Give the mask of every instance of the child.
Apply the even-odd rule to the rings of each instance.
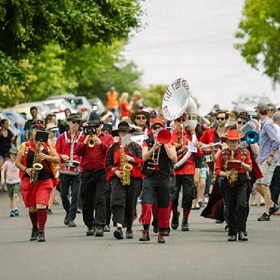
[[[5,186],[6,184],[8,190],[10,205],[10,217],[18,216],[19,214],[18,206],[19,200],[20,186],[19,169],[15,166],[15,162],[17,155],[18,151],[16,147],[11,147],[8,154],[9,154],[9,159],[5,161],[2,167],[1,175],[2,181],[2,185]]]

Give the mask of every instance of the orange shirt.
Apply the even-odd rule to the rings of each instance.
[[[108,92],[107,93],[107,109],[114,109],[118,108],[118,93],[115,91],[110,91]]]

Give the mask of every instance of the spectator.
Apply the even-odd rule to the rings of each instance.
[[[113,85],[107,93],[106,101],[106,105],[107,109],[111,111],[114,115],[113,125],[115,126],[116,122],[118,118],[119,113],[118,112],[119,103],[118,100],[118,93],[115,88]]]
[[[37,120],[38,118],[37,119],[38,114],[38,110],[37,107],[33,106],[30,109],[30,113],[32,117],[32,119],[27,120],[24,127],[25,135],[25,140],[28,141],[30,137],[32,125],[32,122]]]
[[[142,97],[140,92],[138,91],[134,91],[133,94],[133,100],[130,102],[131,106],[131,113],[133,113],[139,110],[140,109],[142,109],[146,107],[146,105]]]
[[[122,119],[122,118],[130,115],[131,106],[132,105],[128,103],[129,98],[129,94],[127,92],[123,92],[120,98],[120,119]]]

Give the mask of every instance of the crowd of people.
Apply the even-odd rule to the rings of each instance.
[[[212,108],[207,116],[190,116],[187,111],[173,121],[166,120],[159,110],[148,110],[139,90],[134,92],[132,101],[129,101],[129,94],[125,92],[119,97],[115,88],[111,87],[107,95],[107,109],[103,112],[92,111],[88,120],[82,121],[78,114],[65,109],[65,119],[57,122],[55,114],[50,114],[43,120],[37,119],[37,107],[30,107],[32,118],[25,123],[26,140],[17,148],[14,144],[14,138],[6,124],[6,120],[1,120],[0,149],[1,184],[7,188],[9,196],[10,217],[19,216],[18,203],[20,194],[28,211],[32,227],[30,241],[45,242],[45,226],[48,214],[52,214],[52,205],[57,202],[56,195],[58,191],[65,214],[63,223],[69,227],[76,227],[76,213],[81,209],[87,236],[102,237],[114,227],[113,236],[117,239],[134,239],[133,223],[137,217],[143,226],[140,242],[148,242],[150,238],[150,226],[158,236],[158,243],[165,243],[165,236],[169,236],[171,230],[175,230],[181,225],[181,231],[190,231],[189,221],[191,210],[203,209],[201,216],[224,222],[229,241],[248,241],[246,225],[250,207],[256,205],[256,196],[258,192],[265,209],[258,221],[270,221],[271,215],[279,213],[278,201],[280,190],[280,160],[279,156],[280,136],[280,113],[273,104],[255,104],[256,119],[246,112],[229,112],[216,106]],[[195,128],[187,122],[191,118],[196,120]],[[141,202],[142,212],[137,212],[137,202]],[[179,205],[181,189],[182,193],[180,209]]]

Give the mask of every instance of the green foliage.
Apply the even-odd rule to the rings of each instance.
[[[116,1],[108,0],[37,0],[0,0],[0,36],[1,40],[0,45],[0,50],[13,57],[21,57],[27,55],[31,52],[40,53],[45,45],[55,40],[65,49],[74,50],[81,47],[85,44],[95,45],[100,42],[110,45],[113,41],[127,39],[131,29],[137,29],[140,25],[139,17],[142,15],[140,1],[134,0],[120,0]]]
[[[22,91],[28,83],[28,76],[30,72],[30,66],[26,60],[19,61],[14,61],[11,57],[7,56],[1,51],[0,52],[0,107],[6,107],[12,105],[14,105],[17,101],[23,97]]]
[[[162,100],[168,86],[169,85],[159,84],[157,85],[150,85],[148,89],[142,89],[142,92],[144,100],[148,107],[151,107],[157,110],[160,110],[162,105]]]
[[[280,17],[279,0],[245,0],[245,4],[243,8],[243,16],[239,24],[239,28],[236,34],[236,38],[240,39],[242,42],[235,45],[248,64],[249,64],[254,68],[258,70],[262,67],[264,68],[264,74],[271,78],[274,84],[279,83],[280,79]]]

